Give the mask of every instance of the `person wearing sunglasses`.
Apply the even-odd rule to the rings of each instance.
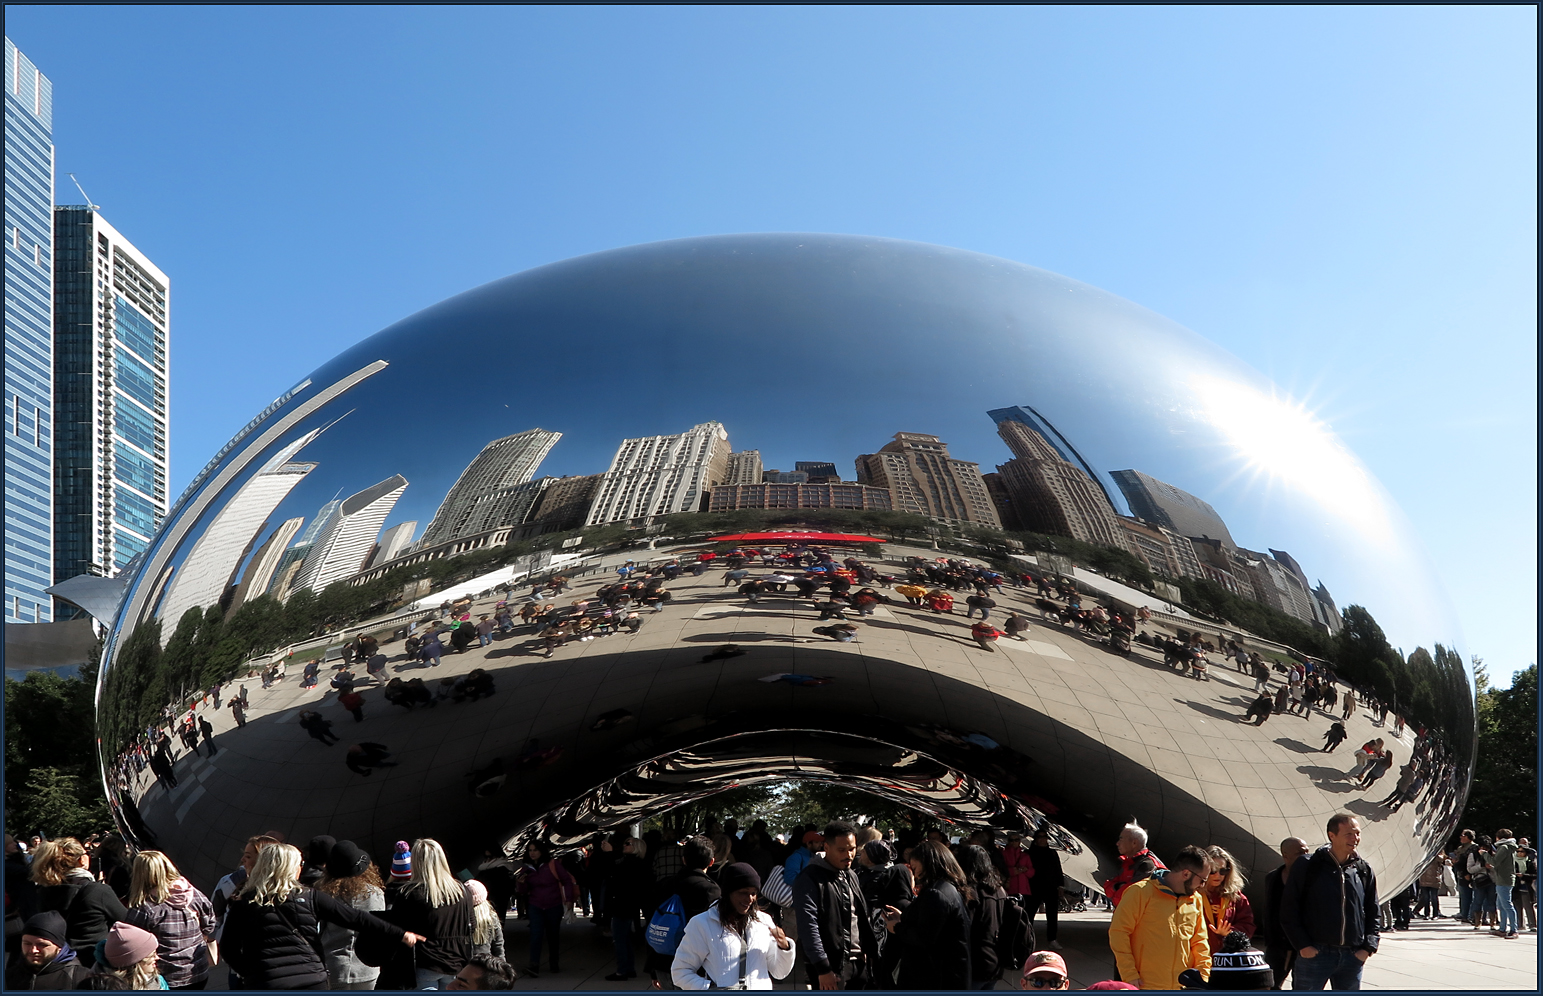
[[[1033,952],[1025,961],[1023,973],[1020,983],[1020,988],[1027,991],[1066,990],[1070,988],[1069,976],[1065,961],[1060,954],[1053,951],[1043,950]]]

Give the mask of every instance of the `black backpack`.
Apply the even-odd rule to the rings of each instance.
[[[1029,955],[1036,949],[1036,938],[1029,911],[1027,896],[1010,896],[1001,901],[1000,924],[996,944],[999,965],[1004,973],[1020,971]]]

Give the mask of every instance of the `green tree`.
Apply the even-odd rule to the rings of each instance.
[[[1478,701],[1478,755],[1473,783],[1461,824],[1488,835],[1503,827],[1522,833],[1537,825],[1538,680],[1535,663],[1516,675],[1509,689],[1490,688],[1486,679]],[[1477,673],[1483,674],[1482,661],[1475,659]]]
[[[93,701],[97,668],[93,664],[69,679],[47,671],[30,671],[22,681],[4,680],[5,730],[5,782],[6,826],[12,834],[41,829],[52,835],[74,835],[109,829],[111,822],[102,793],[95,755],[95,719]]]

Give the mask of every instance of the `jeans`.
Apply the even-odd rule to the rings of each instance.
[[[976,611],[980,611],[982,620],[989,619],[989,608],[974,606],[969,606],[966,617],[967,619],[972,618]]]
[[[616,962],[616,973],[623,975],[629,975],[635,972],[633,944],[634,919],[630,917],[613,917],[611,923]]]
[[[455,974],[444,974],[441,970],[422,968],[417,968],[415,987],[420,990],[447,990],[451,981]]]
[[[492,638],[491,634],[479,634],[480,647],[485,647],[490,646],[492,642]]]
[[[1495,885],[1499,917],[1499,930],[1516,933],[1518,927],[1517,911],[1513,903],[1513,892],[1514,886]]]
[[[1416,908],[1416,914],[1436,918],[1441,916],[1439,896],[1439,890],[1435,887],[1419,886],[1418,891],[1418,902]]]
[[[1459,910],[1456,918],[1467,921],[1471,917],[1473,889],[1459,877],[1457,884],[1459,899]]]
[[[552,971],[558,971],[560,947],[560,933],[563,910],[562,906],[544,909],[530,905],[528,909],[530,924],[530,942],[529,963],[532,969],[539,969],[542,940],[546,939],[549,957],[549,966]]]
[[[1356,954],[1356,949],[1336,945],[1318,947],[1316,958],[1302,958],[1299,952],[1292,968],[1293,990],[1323,990],[1326,985],[1335,990],[1360,990],[1363,964]]]
[[[1491,882],[1472,887],[1473,897],[1471,911],[1473,922],[1478,922],[1483,914],[1494,914],[1498,911],[1496,886]]]

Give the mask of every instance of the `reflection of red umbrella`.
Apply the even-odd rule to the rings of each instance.
[[[747,533],[715,537],[711,538],[709,542],[812,542],[838,544],[843,543],[884,543],[882,539],[869,536],[812,532],[773,532],[769,533]]]

